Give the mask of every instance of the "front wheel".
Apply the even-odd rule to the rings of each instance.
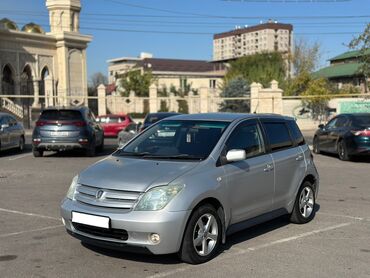
[[[36,157],[42,157],[43,155],[43,151],[41,150],[33,149],[33,156]]]
[[[307,223],[313,219],[315,211],[314,212],[315,202],[315,192],[313,186],[310,182],[306,181],[305,181],[300,188],[300,189],[297,195],[294,206],[293,211],[290,217],[290,221],[297,224],[303,224]]]
[[[22,152],[24,151],[25,144],[25,140],[23,136],[21,136],[19,140],[19,144],[18,149],[21,153]]]
[[[313,144],[313,152],[316,154],[320,154],[321,150],[320,152],[319,139],[316,137],[314,137]]]
[[[222,225],[216,210],[213,206],[206,204],[195,210],[191,216],[185,231],[181,249],[179,253],[180,258],[185,262],[192,264],[198,264],[206,262],[212,259],[217,253],[221,241]]]
[[[348,154],[347,148],[344,140],[342,140],[338,142],[337,148],[339,159],[343,161],[348,161],[350,160],[350,156]]]

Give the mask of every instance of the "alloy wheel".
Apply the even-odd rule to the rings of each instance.
[[[305,218],[309,218],[312,213],[313,213],[314,205],[314,197],[313,190],[309,187],[307,186],[306,188],[305,186],[301,192],[299,202],[299,208],[301,215]]]
[[[201,216],[196,223],[194,228],[193,235],[193,245],[197,253],[201,256],[206,256],[210,254],[216,246],[218,239],[218,234],[219,230],[216,218],[211,214],[208,213]]]

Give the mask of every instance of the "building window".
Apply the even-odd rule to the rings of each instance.
[[[187,79],[182,77],[181,79],[180,77],[180,89],[183,91],[185,91],[187,86]]]
[[[215,89],[217,84],[217,83],[215,79],[211,79],[209,83],[210,83],[210,87],[211,89]]]

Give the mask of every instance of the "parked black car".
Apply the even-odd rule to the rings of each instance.
[[[170,117],[176,115],[180,115],[179,113],[171,112],[160,112],[156,113],[150,113],[145,117],[144,122],[140,129],[140,131],[142,131],[153,124],[165,118]]]
[[[328,122],[327,125],[319,125],[319,130],[316,131],[313,141],[313,149],[315,153],[326,152],[333,153],[337,153],[341,160],[350,160],[352,156],[359,155],[370,155],[370,113],[356,113],[354,114],[340,114]]]
[[[43,156],[44,151],[59,151],[75,149],[84,149],[87,156],[94,156],[97,148],[100,152],[104,146],[104,133],[102,127],[97,123],[93,114],[88,107],[51,107],[42,111],[34,129],[32,139],[33,153],[35,157],[39,157]]]
[[[20,151],[23,151],[25,144],[25,132],[22,124],[18,122],[15,117],[7,113],[0,113],[0,151],[3,150],[12,149],[16,148]]]

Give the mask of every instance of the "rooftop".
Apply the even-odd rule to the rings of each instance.
[[[236,113],[202,113],[200,114],[184,114],[177,116],[172,117],[169,119],[174,120],[194,120],[215,121],[224,121],[231,122],[237,120],[253,118],[266,118],[264,117],[275,118],[292,119],[294,118],[279,115],[277,114],[258,114]]]
[[[331,61],[337,61],[349,59],[361,57],[363,55],[359,52],[361,51],[354,50],[356,51],[349,51],[336,56],[328,60]],[[370,55],[370,49],[368,49],[365,53],[366,55]]]
[[[175,59],[153,58],[146,58],[139,62],[138,64],[146,69],[150,69],[153,71],[159,71],[182,72],[209,72],[213,71],[218,70],[217,64],[211,63],[207,61],[201,60],[187,60]]]
[[[254,32],[267,29],[285,29],[291,31],[293,30],[293,25],[289,24],[277,23],[267,22],[269,23],[265,23],[253,26],[237,29],[231,31],[220,33],[214,35],[214,39],[218,39],[242,34],[247,33]]]
[[[362,75],[357,71],[359,71],[360,63],[355,62],[353,63],[348,63],[334,64],[327,67],[321,69],[314,73],[314,77],[334,78],[339,77],[346,77]]]

